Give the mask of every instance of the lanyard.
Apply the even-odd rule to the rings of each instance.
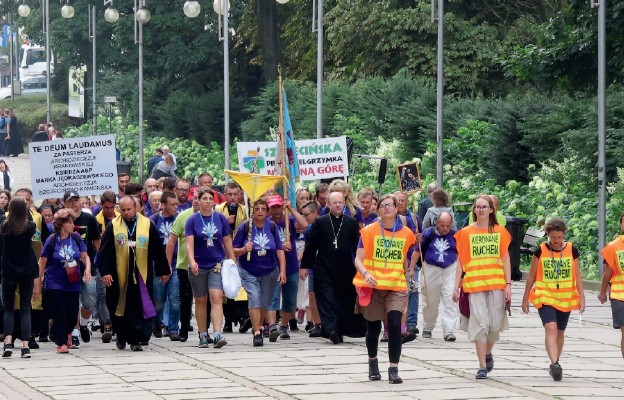
[[[393,240],[397,225],[396,219],[395,219],[390,240],[387,241],[385,237],[385,230],[380,219],[379,223],[382,235],[383,242],[384,248],[384,257],[386,261],[386,263],[389,256],[389,250],[390,250],[392,246]]]
[[[133,226],[131,231],[126,221],[124,219],[124,222],[126,226],[128,233],[128,239],[134,235],[136,229],[137,223],[137,218],[135,218]]]
[[[551,256],[551,260],[555,274],[556,274],[557,284],[557,289],[559,289],[559,278],[561,273],[562,263],[562,255],[565,245],[561,247],[560,253],[559,260],[557,263],[555,260],[553,250],[551,246],[550,250]]]
[[[208,232],[211,230],[204,220],[203,214],[202,216],[200,211],[200,213],[199,213],[201,221],[205,229],[204,229],[206,236],[208,236]],[[214,226],[213,222],[214,212],[212,212],[210,218],[210,225]]]

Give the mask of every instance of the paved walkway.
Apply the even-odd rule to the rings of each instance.
[[[0,359],[0,398],[15,399],[53,398],[58,399],[154,399],[243,398],[306,399],[496,399],[549,399],[586,398],[593,397],[621,399],[624,392],[623,363],[619,347],[620,333],[610,327],[610,308],[599,305],[595,292],[587,292],[588,307],[579,330],[578,314],[573,314],[567,332],[567,341],[561,361],[564,371],[563,382],[554,382],[548,375],[548,362],[543,344],[544,333],[535,309],[528,315],[522,314],[519,306],[524,284],[514,282],[511,326],[495,349],[495,368],[487,380],[478,381],[474,379],[477,363],[473,344],[467,342],[464,332],[458,332],[458,341],[453,343],[444,342],[438,329],[432,339],[419,339],[404,346],[399,372],[405,383],[401,385],[389,385],[386,380],[387,358],[385,345],[380,347],[380,367],[384,380],[372,383],[367,380],[366,350],[363,339],[345,338],[345,344],[333,345],[326,340],[309,338],[305,333],[293,333],[289,341],[268,342],[261,348],[251,347],[251,335],[235,333],[226,335],[229,344],[222,349],[199,349],[193,334],[187,343],[172,342],[165,338],[152,340],[144,352],[118,351],[113,344],[102,344],[98,332],[91,342],[67,355],[57,355],[51,343],[42,344],[29,361],[17,358]]]
[[[487,380],[476,381],[474,377],[477,367],[474,345],[466,340],[465,332],[457,332],[458,342],[445,343],[438,328],[431,339],[419,339],[404,346],[399,372],[405,383],[401,385],[388,385],[386,345],[381,346],[380,367],[384,381],[368,382],[367,375],[366,350],[363,339],[345,338],[345,344],[334,346],[326,340],[309,338],[305,333],[293,333],[289,341],[268,342],[261,348],[251,347],[251,334],[227,334],[229,344],[223,349],[199,349],[194,334],[187,343],[172,342],[165,338],[152,340],[144,352],[117,351],[114,344],[101,344],[99,333],[87,344],[67,355],[57,355],[52,344],[43,342],[30,361],[18,358],[0,359],[0,399],[138,399],[259,398],[290,399],[497,399],[558,399],[599,397],[603,399],[622,399],[624,394],[623,363],[619,347],[620,333],[611,328],[610,308],[598,304],[595,292],[586,291],[588,307],[579,330],[578,313],[573,313],[567,332],[567,339],[561,363],[564,370],[563,382],[554,382],[548,375],[548,362],[543,343],[544,333],[536,310],[525,316],[519,309],[524,283],[515,282],[513,288],[511,326],[495,349],[495,368]],[[30,187],[29,156],[6,159],[16,175],[15,188]]]

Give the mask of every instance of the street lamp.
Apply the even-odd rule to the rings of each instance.
[[[62,17],[67,19],[72,18],[73,18],[74,14],[75,11],[73,6],[71,5],[69,1],[67,1],[67,2],[61,9],[61,13]]]
[[[31,11],[30,7],[26,4],[21,4],[18,8],[18,13],[20,16],[25,18],[29,16]]]
[[[111,5],[110,7],[105,10],[104,16],[106,21],[110,23],[114,23],[117,22],[119,18],[119,14],[118,10]]]

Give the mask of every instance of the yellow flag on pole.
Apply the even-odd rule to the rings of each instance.
[[[228,170],[223,171],[230,176],[234,181],[238,183],[249,198],[253,202],[263,195],[267,190],[286,179],[284,176],[278,176],[255,174]]]

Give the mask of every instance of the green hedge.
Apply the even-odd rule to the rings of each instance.
[[[0,100],[0,106],[2,109],[13,108],[18,120],[22,122],[22,138],[25,143],[31,139],[39,124],[46,123],[47,113],[46,95],[30,95],[28,96],[16,96],[14,102],[10,99]],[[68,104],[56,102],[51,102],[51,120],[56,128],[64,132],[67,127],[74,125],[68,115]]]

